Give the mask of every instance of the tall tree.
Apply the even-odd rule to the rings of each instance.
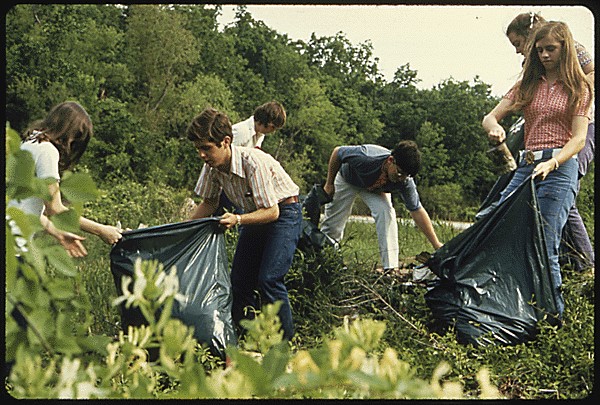
[[[489,189],[495,177],[492,170],[490,161],[485,152],[489,147],[487,138],[481,127],[481,119],[493,106],[488,98],[490,86],[481,82],[476,78],[473,86],[465,81],[457,82],[450,79],[441,83],[433,89],[423,91],[422,108],[427,111],[426,115],[428,120],[441,126],[446,134],[443,142],[449,152],[449,164],[454,170],[454,177],[451,181],[461,185],[467,194],[468,199],[475,201],[485,196],[484,185]]]
[[[154,118],[153,113],[160,108],[165,97],[177,85],[181,83],[197,56],[196,41],[194,37],[185,27],[185,19],[178,13],[174,12],[170,6],[164,5],[130,5],[127,23],[126,40],[126,48],[127,63],[131,72],[136,76],[137,86],[136,93],[139,94],[138,108],[150,118]]]
[[[443,129],[440,125],[425,121],[416,136],[416,141],[422,154],[422,166],[419,177],[421,179],[420,185],[424,187],[448,183],[454,177],[454,170],[449,164],[450,158],[449,153],[443,142],[445,135]]]

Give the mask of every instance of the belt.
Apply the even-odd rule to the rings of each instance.
[[[561,152],[562,148],[556,148],[552,149],[547,149],[535,151],[527,150],[523,150],[519,151],[520,160],[524,160],[527,164],[531,164],[539,160],[545,159],[549,159],[557,156]],[[574,158],[578,155],[574,154],[572,158]]]
[[[288,205],[294,203],[298,203],[299,201],[299,200],[298,196],[292,196],[279,201],[280,206],[281,205]]]

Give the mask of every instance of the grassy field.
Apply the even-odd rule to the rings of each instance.
[[[492,381],[507,398],[536,399],[569,398],[583,398],[591,395],[594,385],[594,271],[583,274],[564,269],[564,295],[566,300],[565,325],[559,329],[541,323],[541,333],[535,341],[511,347],[498,346],[476,347],[458,344],[452,333],[440,334],[431,328],[433,320],[424,299],[425,289],[421,287],[407,289],[394,277],[381,275],[373,270],[380,264],[374,224],[351,222],[347,227],[344,240],[338,253],[329,248],[318,254],[298,252],[287,280],[296,328],[296,335],[292,343],[295,349],[317,347],[333,328],[342,325],[345,317],[385,320],[387,327],[383,342],[399,352],[401,358],[413,366],[420,378],[428,378],[442,359],[453,367],[449,378],[460,382],[476,396],[477,386],[474,375],[483,366],[490,368]],[[91,236],[86,243],[91,254],[81,261],[79,266],[83,276],[82,292],[86,291],[92,303],[94,321],[91,333],[115,336],[121,327],[119,313],[110,303],[117,295],[110,268],[109,254],[110,248]],[[413,226],[399,226],[400,260],[410,263],[418,253],[432,250],[425,237]],[[436,232],[444,243],[460,232],[450,227],[436,225]],[[229,253],[233,252],[235,234],[226,234]]]

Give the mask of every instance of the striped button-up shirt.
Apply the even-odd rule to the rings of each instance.
[[[563,86],[562,81],[558,80],[551,86],[543,75],[535,91],[532,102],[524,108],[525,126],[525,147],[529,150],[539,150],[563,147],[572,137],[571,127],[573,116],[585,116],[590,118],[591,95],[586,91],[582,104],[571,116],[568,112],[568,95]],[[514,101],[519,84],[517,84],[503,97]]]
[[[230,171],[226,173],[211,167],[205,164],[196,185],[195,191],[202,199],[218,200],[221,189],[233,204],[246,212],[252,212],[260,208],[269,208],[290,197],[299,195],[299,188],[285,171],[279,162],[270,155],[263,151],[255,148],[238,147],[231,145],[232,154]]]

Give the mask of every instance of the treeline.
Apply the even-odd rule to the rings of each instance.
[[[332,147],[342,144],[376,143],[390,148],[401,139],[414,139],[423,150],[423,167],[417,178],[424,204],[433,217],[458,219],[474,213],[496,178],[485,152],[490,146],[479,122],[497,101],[486,84],[475,77],[471,83],[447,79],[430,89],[417,89],[418,75],[408,64],[398,67],[392,81],[384,80],[370,42],[352,44],[342,32],[330,37],[312,36],[308,42],[293,40],[253,18],[243,5],[237,8],[235,21],[220,31],[217,20],[221,7],[203,5],[19,4],[6,13],[6,120],[20,133],[32,120],[42,118],[52,105],[71,98],[85,105],[95,125],[95,135],[79,167],[89,172],[100,187],[131,181],[143,184],[149,181],[177,189],[193,189],[201,164],[191,143],[184,138],[185,128],[194,115],[209,105],[226,112],[234,122],[249,117],[256,106],[271,100],[280,100],[289,114],[285,127],[267,138],[262,148],[279,159],[305,194],[313,183],[324,181]]]

